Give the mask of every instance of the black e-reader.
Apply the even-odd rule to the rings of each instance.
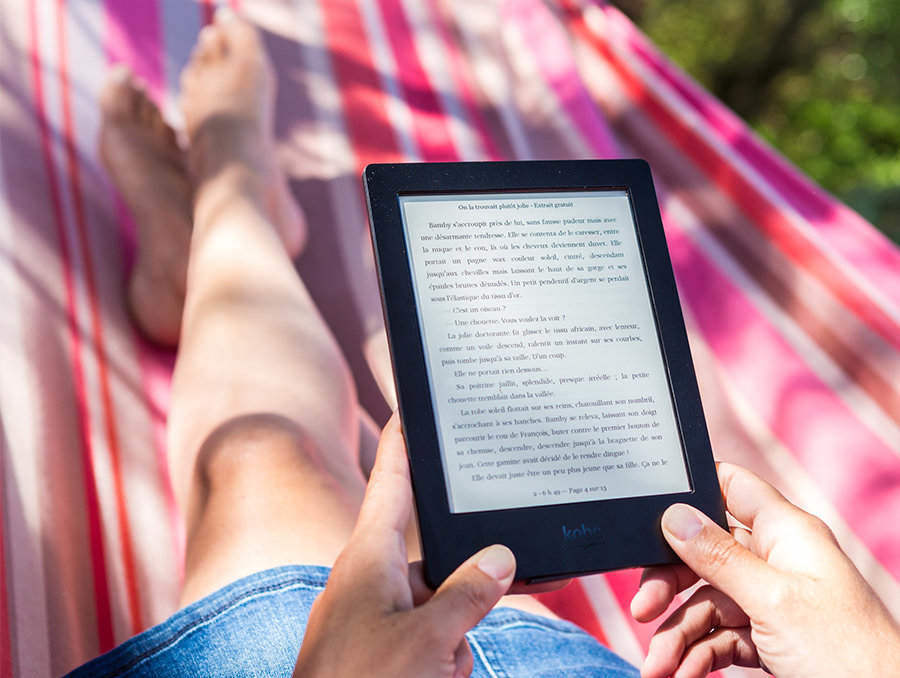
[[[692,504],[725,527],[723,505],[682,314],[649,166],[642,160],[601,160],[371,164],[363,174],[401,419],[407,445],[427,582],[435,587],[474,552],[492,543],[504,543],[516,554],[518,581],[542,581],[622,568],[678,562],[661,535],[660,517],[673,502]]]

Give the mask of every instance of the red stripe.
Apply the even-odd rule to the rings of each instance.
[[[90,428],[85,385],[81,360],[80,336],[77,324],[76,302],[72,272],[71,257],[65,232],[60,186],[57,181],[54,169],[55,165],[52,154],[51,139],[44,100],[41,62],[38,46],[38,34],[36,0],[31,0],[28,7],[29,19],[29,47],[34,93],[34,108],[41,134],[41,146],[47,173],[51,206],[57,226],[66,299],[66,311],[70,338],[74,383],[79,414],[78,420],[81,437],[81,447],[82,473],[84,481],[93,583],[94,587],[99,648],[101,652],[111,648],[114,644],[109,593],[99,506],[93,469]]]
[[[558,591],[535,595],[534,597],[560,616],[577,625],[593,636],[602,644],[609,647],[609,643],[606,636],[580,581],[576,579],[564,588]]]
[[[443,110],[416,51],[411,28],[406,17],[400,0],[379,0],[385,28],[397,65],[397,76],[406,102],[413,116],[413,133],[424,161],[457,161],[459,157],[452,140]]]
[[[742,210],[767,239],[774,243],[799,266],[812,274],[846,306],[855,313],[886,341],[900,350],[900,326],[869,298],[861,293],[857,285],[802,234],[776,206],[733,167],[723,160],[702,135],[679,120],[666,109],[655,93],[642,83],[607,45],[588,28],[581,13],[569,10],[567,14],[572,32],[593,46],[620,77],[631,100],[652,119],[676,147],[705,172],[708,178]]]
[[[381,89],[381,81],[375,69],[363,23],[355,3],[349,2],[321,2],[320,7],[322,12],[328,51],[332,58],[332,64],[342,105],[349,140],[356,157],[357,174],[370,162],[399,162],[404,160],[387,117],[385,106],[387,96]]]
[[[460,158],[454,145],[436,94],[416,51],[411,29],[398,0],[380,0],[386,28],[397,65],[402,65],[400,82],[413,119],[413,126],[417,143],[425,160],[443,161],[454,161]],[[606,636],[581,583],[576,580],[562,590],[535,596],[552,610],[581,627],[604,644],[609,645]]]
[[[102,405],[105,423],[105,431],[109,446],[119,530],[132,633],[137,633],[142,629],[141,618],[141,606],[137,583],[129,517],[121,473],[121,452],[111,393],[103,331],[97,297],[96,286],[80,181],[80,167],[74,141],[74,128],[71,101],[71,90],[67,57],[66,0],[57,0],[57,38],[59,61],[58,66],[62,98],[63,112],[64,137],[68,174],[72,197],[76,228],[80,242],[84,263],[84,277],[88,296],[91,325],[98,366]]]
[[[216,4],[215,0],[201,0],[203,21],[205,25],[211,24],[214,18],[216,9]]]

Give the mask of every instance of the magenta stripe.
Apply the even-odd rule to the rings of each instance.
[[[829,387],[807,367],[804,361],[729,277],[712,264],[705,253],[699,250],[671,216],[664,215],[669,245],[682,299],[689,304],[697,323],[721,367],[778,439],[792,452],[877,560],[894,576],[900,575],[900,542],[884,529],[883,516],[900,514],[900,461],[895,453],[862,424]]]
[[[759,140],[748,128],[744,122],[685,74],[668,62],[635,26],[615,8],[607,7],[603,10],[613,26],[622,34],[626,50],[636,56],[679,95],[709,126],[711,133],[716,135],[766,180],[770,187],[800,215],[814,225],[823,240],[840,253],[858,274],[877,284],[879,290],[895,302],[900,303],[900,250],[856,213],[829,195],[776,152]],[[615,40],[617,35],[612,31],[608,39]]]
[[[585,88],[572,51],[567,33],[544,3],[539,0],[507,0],[500,11],[504,21],[517,25],[522,34],[526,44],[534,46],[532,54],[547,85],[555,93],[559,106],[569,117],[597,157],[614,158],[619,156],[618,145],[610,129]]]

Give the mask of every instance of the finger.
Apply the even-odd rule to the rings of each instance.
[[[424,617],[424,622],[431,629],[439,627],[442,635],[450,644],[449,649],[454,648],[466,632],[478,623],[507,592],[513,580],[516,568],[514,555],[506,546],[492,545],[475,554],[452,573],[437,590],[430,601],[417,609]]]
[[[761,514],[776,518],[785,514],[792,514],[801,510],[792,504],[773,486],[745,468],[729,463],[722,462],[717,464],[717,471],[721,490],[728,511],[739,521],[752,530],[756,521]]]
[[[735,603],[723,593],[708,585],[700,588],[667,619],[658,629],[651,640],[645,665],[645,670],[649,676],[668,676],[677,668],[687,649],[714,629],[720,627],[741,627],[749,625],[749,619]]]
[[[656,618],[664,612],[672,602],[677,594],[695,584],[698,580],[698,576],[685,565],[671,565],[646,568],[642,574],[640,586],[631,602],[631,614],[638,622],[649,622]]]
[[[779,582],[782,575],[734,539],[731,535],[695,508],[684,504],[675,504],[666,510],[662,518],[663,533],[667,541],[684,563],[695,573],[729,596],[753,618],[760,604],[759,591],[774,587]]]
[[[454,654],[455,668],[454,678],[462,676],[467,678],[471,675],[474,665],[474,658],[470,647],[465,637],[463,637]]]
[[[385,426],[378,444],[375,463],[371,473],[355,530],[367,535],[379,535],[393,540],[398,537],[405,540],[405,531],[410,519],[412,508],[412,498],[406,449],[398,416],[396,412]]]
[[[701,678],[712,672],[734,665],[745,667],[759,667],[760,665],[756,648],[751,639],[751,631],[749,626],[737,629],[731,628],[718,629],[690,647],[684,656],[680,665],[673,675],[673,678]]]

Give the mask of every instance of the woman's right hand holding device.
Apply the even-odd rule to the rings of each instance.
[[[695,678],[729,665],[761,666],[780,678],[812,678],[859,675],[900,676],[900,627],[838,545],[825,523],[791,504],[773,487],[742,467],[723,463],[717,469],[728,512],[748,528],[736,527],[730,535],[697,510],[682,504],[671,506],[662,517],[664,537],[686,565],[647,568],[630,608],[637,621],[648,622],[662,615],[677,594],[702,579],[707,582],[665,620],[651,640],[641,678]]]

